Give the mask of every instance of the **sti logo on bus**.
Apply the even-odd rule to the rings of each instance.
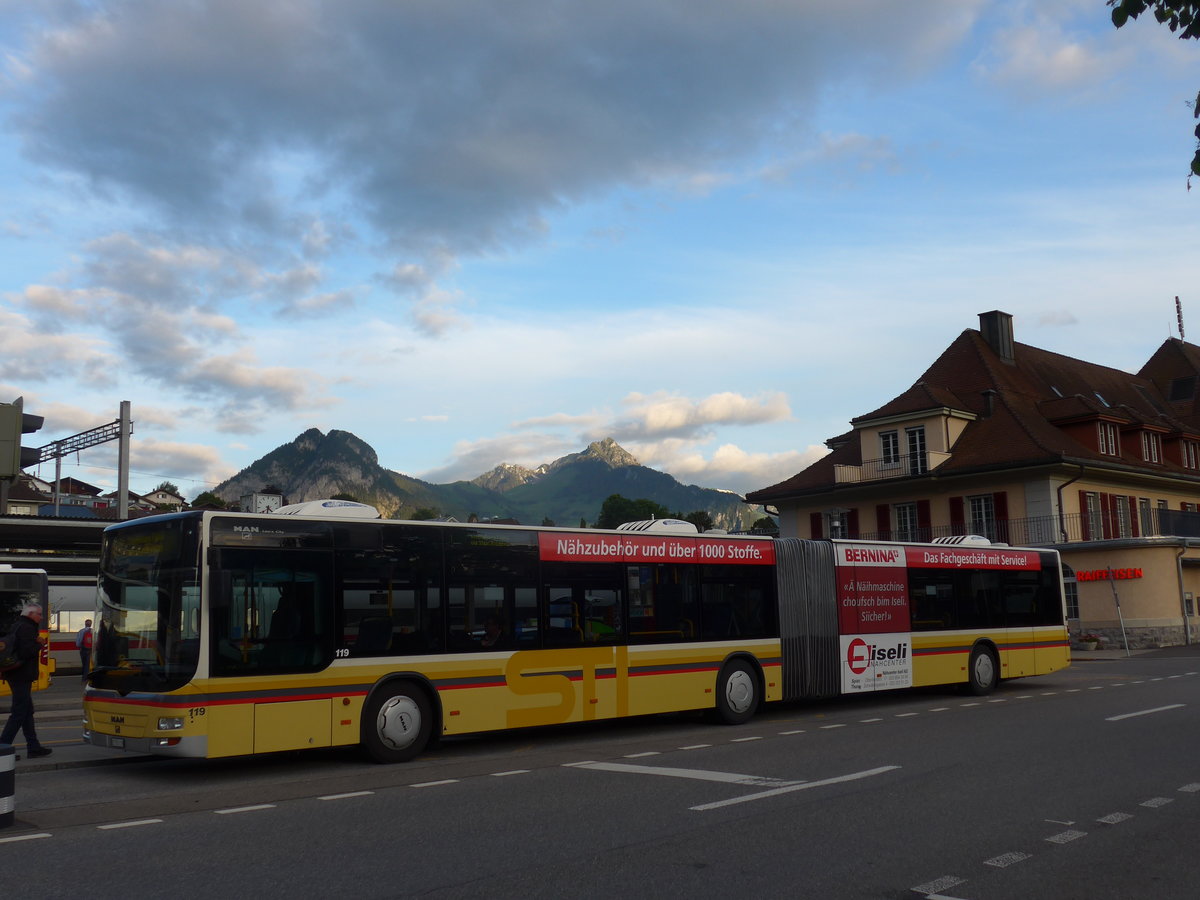
[[[908,656],[908,648],[905,643],[884,648],[873,644],[869,644],[861,638],[856,638],[848,644],[846,663],[850,670],[857,675],[861,675],[869,668],[872,663],[883,661],[905,661]]]

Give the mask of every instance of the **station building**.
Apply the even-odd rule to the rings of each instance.
[[[1053,547],[1061,552],[1067,584],[1068,615],[1073,636],[1098,635],[1106,646],[1148,647],[1188,644],[1199,639],[1195,599],[1200,592],[1200,346],[1168,338],[1135,374],[1015,342],[1012,315],[995,310],[979,315],[979,329],[965,329],[910,388],[879,408],[850,420],[851,430],[825,441],[831,452],[790,479],[748,494],[747,501],[765,505],[779,515],[781,534],[788,537],[918,541],[973,533],[1012,546]]]

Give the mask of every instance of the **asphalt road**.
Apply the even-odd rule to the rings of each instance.
[[[658,897],[662,896],[1056,898],[1195,897],[1193,849],[1200,834],[1200,764],[1193,749],[1199,739],[1200,654],[1190,648],[1108,660],[1092,658],[1054,676],[1007,683],[986,699],[930,689],[811,705],[777,706],[738,729],[680,716],[449,741],[407,766],[375,766],[348,749],[213,763],[164,760],[18,771],[18,823],[0,832],[0,858],[20,858],[30,896],[207,897],[228,893],[297,897]]]

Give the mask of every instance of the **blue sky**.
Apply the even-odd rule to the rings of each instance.
[[[187,3],[0,2],[0,401],[21,396],[47,423],[28,443],[41,444],[114,420],[122,399],[133,404],[132,489],[144,492],[169,479],[191,498],[311,427],[351,431],[375,448],[384,467],[436,482],[475,477],[502,462],[538,465],[610,435],[643,462],[688,483],[745,492],[784,480],[824,452],[823,442],[903,390],[983,310],[1012,312],[1018,341],[1134,372],[1176,328],[1175,295],[1200,338],[1200,298],[1195,271],[1200,191],[1187,188],[1200,51],[1145,17],[1117,31],[1102,0],[829,2],[655,0],[470,2],[199,0]],[[116,486],[115,443],[64,461],[63,472],[110,490]]]

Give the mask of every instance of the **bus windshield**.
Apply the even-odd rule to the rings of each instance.
[[[180,688],[194,677],[199,659],[201,627],[198,561],[197,517],[183,516],[145,526],[134,523],[111,527],[100,566],[98,605],[99,619],[94,653],[96,667],[89,680],[93,686],[126,694],[133,691],[163,692]]]

